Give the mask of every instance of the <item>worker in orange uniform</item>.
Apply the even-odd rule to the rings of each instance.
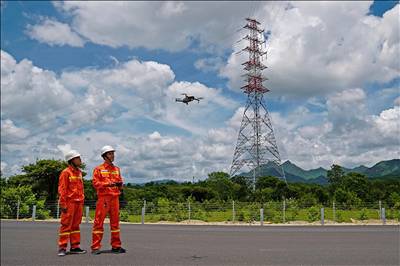
[[[59,191],[59,202],[61,206],[61,227],[59,233],[59,247],[58,256],[65,256],[68,240],[70,240],[70,253],[81,254],[87,253],[86,251],[79,248],[80,240],[81,242],[80,225],[82,220],[84,197],[84,188],[81,170],[77,167],[82,164],[80,156],[82,156],[75,150],[70,150],[65,156],[66,161],[69,163],[69,167],[63,170],[60,175],[59,180],[58,193]]]
[[[97,255],[101,254],[100,247],[101,249],[101,242],[104,232],[103,226],[106,215],[109,214],[111,231],[111,240],[112,252],[124,253],[127,251],[121,247],[119,223],[119,197],[123,184],[119,168],[113,164],[115,154],[114,156],[115,149],[108,145],[105,145],[101,151],[101,155],[105,161],[103,164],[95,168],[93,174],[93,185],[97,190],[98,199],[96,208],[94,224],[92,234],[92,241],[93,243],[91,247],[93,254]]]

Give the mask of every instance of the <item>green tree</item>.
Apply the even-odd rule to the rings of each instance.
[[[84,186],[84,190],[85,200],[96,200],[97,198],[97,189],[94,188],[92,182],[92,180],[88,180],[84,179],[83,182]]]
[[[16,218],[18,200],[20,201],[20,205],[19,210],[20,215],[19,218],[23,218],[29,216],[30,212],[30,206],[34,205],[37,201],[36,200],[36,195],[32,192],[31,187],[27,186],[11,187],[3,187],[2,185],[1,189],[0,206],[1,218]]]
[[[327,202],[329,197],[324,188],[322,187],[320,188],[318,188],[315,192],[315,196],[317,199],[319,203],[323,203]]]
[[[35,164],[30,164],[27,166],[23,166],[22,170],[27,176],[33,180],[32,190],[39,196],[45,196],[47,200],[53,201],[57,199],[58,191],[58,186],[59,176],[62,171],[69,166],[67,162],[59,160],[49,159],[44,159],[42,160],[37,160]],[[82,169],[86,168],[85,167],[85,163],[78,167]],[[83,171],[82,174],[84,176],[87,174]]]
[[[8,185],[12,187],[27,186],[32,186],[34,182],[34,180],[30,177],[26,175],[16,175],[9,177],[7,180]]]
[[[340,188],[336,190],[334,194],[334,201],[338,203],[345,203],[348,199],[348,193]]]
[[[269,175],[267,176],[260,176],[256,182],[255,187],[257,188],[255,189],[261,190],[265,188],[271,187],[273,188],[277,186],[277,185],[280,181],[277,177]],[[282,180],[281,182],[283,182]]]
[[[346,190],[349,191],[353,192],[356,196],[362,200],[363,200],[367,199],[372,187],[371,185],[371,181],[370,181],[366,178],[364,174],[359,173],[355,172],[349,172],[348,174],[347,172],[347,177],[343,183]]]
[[[165,184],[169,186],[179,186],[179,183],[175,182],[177,181],[171,180],[165,183]]]
[[[345,177],[345,173],[339,165],[334,164],[331,166],[331,170],[328,170],[327,173],[327,179],[330,184],[337,184],[339,185],[344,181]]]
[[[226,200],[231,197],[234,183],[231,181],[228,174],[224,172],[215,172],[208,174],[208,179],[206,180],[217,194],[218,200]]]

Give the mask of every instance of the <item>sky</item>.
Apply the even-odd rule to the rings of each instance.
[[[121,168],[121,174],[125,183],[139,183],[168,179],[179,181],[205,180],[209,173],[222,171],[229,174],[247,96],[240,88],[245,85],[243,63],[248,60],[248,53],[240,51],[250,44],[244,38],[250,32],[244,28],[247,16],[258,20],[266,41],[262,48],[268,53],[261,62],[269,67],[262,72],[268,79],[262,84],[270,90],[264,96],[282,163],[288,160],[306,170],[322,167],[328,170],[333,163],[352,169],[360,165],[371,167],[382,160],[400,159],[399,18],[399,1],[259,1],[121,1],[115,2],[97,1],[1,1],[1,169],[4,178],[21,173],[21,168],[42,159],[64,160],[65,153],[73,148],[80,153],[90,180],[94,168],[104,162],[99,153],[103,146],[110,145],[117,150],[114,163]],[[183,93],[205,98],[187,105],[174,100]]]

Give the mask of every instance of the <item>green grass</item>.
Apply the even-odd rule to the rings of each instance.
[[[191,215],[191,220],[198,220],[202,220],[206,222],[221,222],[232,221],[232,209],[230,208],[222,211],[204,212],[206,214],[200,219],[192,212]],[[359,220],[360,212],[361,208],[360,210],[341,210],[344,222],[349,223],[351,222],[351,218]],[[278,220],[272,216],[277,214],[271,209],[264,209],[264,221],[283,223],[283,218]],[[160,214],[154,214],[146,213],[145,218],[145,223],[152,223],[160,221]],[[308,209],[307,208],[303,209],[300,209],[298,214],[295,219],[297,221],[307,221],[307,215]],[[372,219],[379,220],[379,214],[377,209],[367,209],[367,219]],[[142,219],[142,215],[128,215],[127,221],[133,223],[141,223]],[[324,214],[325,220],[329,220],[333,221],[333,208],[324,208]],[[244,222],[250,222],[250,210],[244,208]],[[95,214],[95,209],[89,209],[89,217],[94,220]],[[291,212],[286,210],[285,215],[285,222],[289,222],[289,217],[291,216]],[[237,222],[239,219],[238,215],[239,209],[235,209],[235,221]],[[183,220],[189,220],[188,211],[183,214]],[[336,207],[335,211],[337,216],[338,209]],[[85,209],[84,211],[83,217],[85,217]],[[125,210],[120,210],[123,212],[128,212]],[[168,219],[171,221],[177,221],[172,219]],[[281,217],[283,212],[280,212]],[[170,214],[173,216],[173,213]],[[337,223],[337,217],[336,220]]]
[[[232,221],[232,210],[225,211],[215,212],[210,212],[209,214],[204,216],[201,220],[208,222],[221,222]],[[344,221],[349,223],[351,222],[350,218],[359,220],[360,210],[341,210]],[[160,214],[152,214],[146,213],[145,218],[145,223],[157,222],[160,221]],[[379,215],[377,209],[367,209],[367,219],[372,219],[379,220]],[[307,221],[307,209],[301,209],[295,220],[298,221]],[[324,214],[325,220],[329,220],[333,221],[333,208],[324,208]],[[142,215],[128,215],[128,222],[137,223],[141,223],[142,219]],[[250,211],[246,210],[244,212],[245,222],[250,222]],[[274,217],[266,215],[265,210],[264,211],[264,221],[269,221],[273,222]],[[287,210],[285,213],[285,221],[288,222],[291,213]],[[188,220],[188,213],[185,213],[183,220]],[[197,220],[197,218],[191,214],[191,220]],[[238,217],[236,212],[235,221],[238,221]],[[276,222],[283,223],[283,216],[281,220]],[[176,220],[170,219],[171,222]],[[338,210],[336,208],[336,215]],[[94,218],[94,211],[93,216]]]

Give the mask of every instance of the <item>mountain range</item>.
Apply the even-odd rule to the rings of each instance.
[[[371,180],[391,178],[395,178],[400,180],[400,159],[395,159],[387,161],[382,161],[369,168],[363,165],[354,168],[348,169],[350,168],[341,167],[345,173],[352,172],[356,172],[364,174],[367,178]],[[293,182],[316,183],[322,185],[328,185],[327,176],[327,170],[321,167],[314,169],[308,170],[304,170],[292,163],[288,160],[282,164],[287,182]],[[277,171],[272,164],[269,163],[265,169],[259,174],[264,175],[281,176]],[[253,172],[251,171],[247,173],[242,173],[238,175],[244,176],[253,177]],[[155,183],[167,183],[170,179],[151,181]],[[132,183],[132,185],[139,185],[143,186],[147,183]],[[183,183],[177,181],[178,184]]]
[[[341,167],[345,173],[352,172],[356,172],[361,173],[371,180],[379,179],[392,178],[400,179],[400,159],[394,159],[387,161],[382,161],[369,168],[363,165],[354,168],[348,169],[350,168]],[[327,172],[328,170],[321,167],[316,169],[304,170],[292,163],[288,160],[283,163],[282,166],[285,173],[286,181],[289,182],[296,182],[315,183],[323,185],[328,185],[327,176]],[[266,167],[261,171],[260,175],[264,175],[281,176],[271,163],[268,163]],[[239,174],[239,175],[252,177],[254,172],[250,171],[251,172]]]

